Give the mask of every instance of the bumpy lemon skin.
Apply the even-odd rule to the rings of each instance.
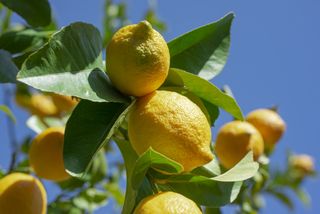
[[[43,186],[39,180],[30,175],[25,174],[21,173],[11,173],[0,180],[0,213],[7,214],[46,214],[47,199],[46,192]]]
[[[213,158],[210,148],[211,140],[211,129],[206,117],[198,106],[186,97],[175,92],[165,91],[156,91],[148,95],[138,99],[129,115],[128,124],[128,132],[130,141],[134,149],[139,155],[143,153],[150,147],[172,159],[179,163],[184,167],[184,171],[190,171],[195,168],[210,162]]]
[[[137,207],[134,212],[134,214],[202,214],[202,212],[198,206],[191,200],[180,194],[173,192],[161,192],[154,195],[145,198],[141,201]]]
[[[37,136],[33,141],[31,145],[29,153],[30,165],[36,174],[38,176],[45,179],[55,181],[62,181],[70,178],[69,174],[65,171],[63,159],[63,154],[64,132],[64,127],[53,127],[47,129]]]
[[[107,47],[106,54],[106,64],[107,72],[114,86],[120,91],[125,94],[138,97],[143,96],[152,92],[159,88],[165,80],[168,74],[170,59],[169,49],[163,37],[156,31],[152,27],[147,21],[143,21],[137,24],[125,26],[115,33]]]
[[[254,126],[261,134],[264,140],[265,146],[267,148],[272,148],[280,139],[285,131],[286,127],[285,123],[278,113],[269,109],[258,109],[251,112],[247,115],[246,120]]]
[[[263,139],[261,135],[255,127],[249,123],[244,121],[233,121],[226,124],[218,131],[216,141],[215,147],[215,151],[222,165],[227,169],[231,168],[235,165],[251,150],[253,151],[254,159],[256,160],[263,154],[264,150],[264,146]]]

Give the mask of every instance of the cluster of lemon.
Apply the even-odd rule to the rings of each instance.
[[[164,82],[168,74],[170,59],[169,51],[166,43],[162,36],[156,31],[152,27],[148,22],[144,21],[137,24],[127,26],[116,32],[107,48],[107,72],[114,86],[124,94],[136,97],[136,102],[128,116],[128,132],[130,141],[135,151],[140,155],[150,147],[182,165],[185,171],[190,171],[195,168],[205,164],[212,160],[213,156],[210,150],[211,136],[210,126],[206,117],[199,107],[186,97],[175,92],[169,91],[157,90]],[[180,194],[171,192],[162,192],[146,198],[142,200],[134,212],[135,214],[154,213],[201,213],[201,211],[194,202]]]
[[[215,151],[222,165],[227,169],[232,167],[236,164],[251,150],[253,151],[254,159],[257,160],[265,151],[268,152],[272,150],[283,134],[286,128],[285,123],[278,113],[269,109],[257,109],[248,114],[245,121],[233,121],[226,124],[218,131],[215,147]]]
[[[40,181],[36,177],[27,174],[14,172],[9,174],[0,180],[0,213],[38,214],[45,214],[47,207],[47,197],[45,189]],[[34,172],[38,177],[56,182],[64,181],[70,178],[69,174],[67,174],[64,167],[63,158],[64,128],[62,127],[53,127],[45,130],[34,138],[30,147],[29,154],[29,163]],[[42,94],[37,94],[29,96],[21,95],[16,96],[17,103],[28,110],[33,114],[39,116],[40,118],[50,116],[58,116],[73,109],[77,102],[68,97],[55,94],[46,95]]]

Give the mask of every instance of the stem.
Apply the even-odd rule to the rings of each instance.
[[[13,123],[8,116],[7,118],[6,116],[7,128],[9,141],[12,152],[11,159],[8,171],[9,172],[13,171],[13,170],[15,166],[18,153],[18,145],[16,137],[16,132],[15,127]],[[4,101],[5,105],[9,108],[11,108],[11,102],[10,98],[11,96],[11,92],[10,88],[5,88],[4,95]]]

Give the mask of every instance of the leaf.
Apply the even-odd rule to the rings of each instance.
[[[133,149],[131,145],[127,140],[115,138],[116,139],[114,139],[118,146],[121,152],[122,156],[124,160],[126,171],[126,176],[127,180],[126,187],[125,200],[123,205],[122,214],[130,214],[132,213],[134,208],[141,200],[149,195],[153,194],[152,188],[151,185],[148,180],[144,177],[143,182],[139,189],[138,190],[133,188],[132,183],[132,176],[134,172],[134,167],[136,162],[138,158],[138,156],[134,150]]]
[[[34,115],[27,119],[26,123],[28,127],[36,133],[38,134],[42,132],[46,129],[50,127],[64,127],[65,125],[65,121],[64,123],[63,119],[55,117],[49,117],[39,118],[38,116]]]
[[[14,30],[3,33],[0,37],[0,49],[4,49],[12,54],[14,54],[26,51],[33,50],[42,46],[52,32],[53,31],[37,31],[33,29],[21,29],[19,30]]]
[[[253,160],[253,152],[251,151],[238,163],[232,168],[223,174],[217,176],[212,178],[214,180],[224,182],[231,182],[242,181],[250,178],[254,176],[257,172],[259,168],[259,164]]]
[[[178,163],[157,152],[151,148],[149,148],[146,152],[141,155],[136,162],[136,163],[133,170],[132,181],[132,186],[134,189],[138,189],[141,185],[146,174],[149,168],[153,168],[166,174],[177,174],[182,172],[183,170],[183,166]]]
[[[14,123],[16,123],[16,119],[14,115],[10,109],[6,106],[4,105],[0,105],[0,111],[4,112]]]
[[[172,68],[179,68],[200,76],[205,79],[209,80],[218,75],[223,68],[226,62],[228,56],[230,44],[230,30],[234,15],[232,12],[216,22],[214,22],[196,29],[177,38],[168,43],[171,59],[170,64]]]
[[[83,176],[88,169],[92,160],[97,153],[110,139],[116,129],[122,122],[125,116],[132,105],[128,106],[122,103],[95,103],[90,101],[82,100],[76,107],[69,119],[66,126],[64,148],[64,164],[66,169],[71,175],[79,177]]]
[[[23,64],[18,76],[18,80],[38,89],[45,91],[52,92],[69,96],[73,96],[98,102],[103,102],[107,101],[114,102],[128,102],[128,99],[123,96],[113,88],[107,76],[103,71],[104,67],[102,59],[102,40],[99,32],[94,26],[85,23],[77,22],[63,28],[52,36],[47,44],[33,54],[31,54]]]
[[[164,184],[157,184],[161,189],[165,191],[172,191],[177,192],[189,198],[197,203],[197,204],[209,207],[220,207],[230,203],[234,201],[237,197],[240,191],[241,186],[243,182],[223,182],[215,181],[207,177],[190,174],[181,174],[183,175],[172,176],[168,178]]]
[[[205,105],[209,106],[209,104],[217,106],[223,109],[229,113],[233,116],[238,119],[243,120],[243,115],[240,108],[235,100],[231,96],[227,95],[214,85],[208,81],[190,73],[188,73],[182,70],[176,69],[170,69],[169,74],[165,83],[164,82],[164,87],[177,86],[184,87],[191,92],[203,100]]]
[[[18,69],[11,59],[11,55],[7,51],[1,50],[0,51],[0,83],[16,83],[16,76],[18,72]]]
[[[106,204],[107,204],[107,193],[94,188],[89,188],[79,194],[79,196],[75,197],[73,200],[74,205],[79,208],[85,210],[87,210],[92,213],[94,210]]]
[[[192,173],[198,175],[202,175],[208,177],[213,177],[221,174],[221,172],[218,160],[216,159],[218,158],[214,158],[213,160],[206,164],[193,170]]]
[[[29,1],[21,0],[0,0],[0,2],[24,18],[28,23],[34,27],[45,26],[50,24],[51,20],[51,14],[50,5],[48,1],[49,0],[27,0]]]

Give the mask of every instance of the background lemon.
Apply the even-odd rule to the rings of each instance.
[[[107,72],[112,82],[118,90],[127,95],[142,96],[152,92],[158,88],[166,79],[168,72],[170,60],[169,50],[165,41],[161,35],[156,31],[152,27],[147,21],[143,21],[137,24],[125,26],[115,33],[110,42],[107,48],[106,62]]]
[[[302,175],[311,173],[315,171],[314,161],[312,157],[308,155],[304,154],[299,154],[301,155],[292,155],[289,160],[289,162],[290,166],[294,168],[296,170],[302,174]]]
[[[212,160],[213,156],[210,150],[211,136],[211,129],[206,117],[198,106],[191,101],[186,97],[175,92],[165,91],[157,91],[138,99],[129,115],[128,126],[129,137],[133,147],[138,154],[145,152],[150,146],[157,151],[178,162],[183,165],[185,171],[189,171]]]
[[[59,112],[70,112],[76,106],[78,102],[70,96],[66,96],[58,94],[52,93],[51,92],[50,97],[51,97],[53,102],[57,108]]]
[[[263,138],[262,137],[256,128],[247,122],[239,121],[233,121],[224,125],[218,132],[215,147],[215,151],[222,165],[226,168],[232,168],[236,164],[251,150],[253,150],[255,160],[257,160],[264,150]]]
[[[64,128],[60,127],[54,127],[47,129],[36,137],[33,141],[29,152],[30,164],[33,169],[38,176],[49,180],[58,181],[66,180],[70,177],[65,171],[63,160],[63,154],[64,132]]]
[[[46,194],[45,190],[43,186],[39,181],[39,180],[29,175],[21,173],[11,173],[0,180],[0,214],[46,214],[46,202],[47,204]]]
[[[249,113],[246,119],[248,122],[255,126],[255,127],[261,134],[264,140],[265,146],[266,147],[273,147],[279,140],[283,134],[286,128],[285,122],[282,119],[279,115],[279,114],[274,111],[267,109],[258,109]]]
[[[17,94],[16,97],[16,101],[18,105],[28,110],[31,114],[39,116],[39,117],[56,116],[59,114],[59,110],[53,102],[50,96],[42,94],[25,95],[21,95]]]
[[[202,213],[199,207],[191,200],[180,194],[173,192],[162,192],[148,197],[142,200],[137,207],[134,212],[134,214],[202,214]]]

